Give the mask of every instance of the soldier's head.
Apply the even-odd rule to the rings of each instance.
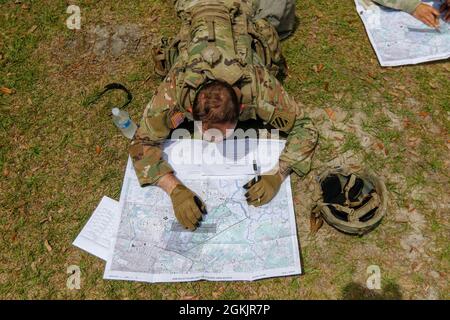
[[[192,111],[194,120],[198,123],[202,124],[200,129],[205,140],[218,142],[232,135],[238,120],[240,112],[240,108],[237,96],[233,88],[226,83],[218,81],[214,81],[203,86],[196,96]]]

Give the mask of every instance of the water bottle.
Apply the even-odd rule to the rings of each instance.
[[[121,110],[118,108],[113,108],[112,111],[114,124],[122,131],[123,135],[129,139],[133,138],[137,128],[136,124],[131,120],[129,115],[128,112]]]

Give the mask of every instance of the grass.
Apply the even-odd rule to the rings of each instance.
[[[361,288],[367,279],[366,268],[373,263],[380,266],[385,297],[410,299],[426,297],[429,286],[448,299],[449,248],[448,241],[448,155],[450,63],[446,61],[399,68],[380,68],[351,0],[337,2],[323,1],[299,1],[297,7],[300,26],[294,35],[282,44],[291,72],[285,82],[286,88],[314,119],[319,129],[345,135],[342,141],[322,135],[314,171],[304,182],[294,179],[295,200],[304,271],[303,276],[263,280],[258,282],[158,284],[154,285],[102,280],[104,263],[70,245],[104,194],[118,199],[127,155],[127,141],[121,137],[111,122],[108,108],[122,99],[120,95],[109,95],[91,104],[97,92],[108,82],[121,82],[131,89],[135,98],[128,110],[134,119],[138,119],[160,81],[153,73],[149,45],[160,35],[175,35],[179,24],[169,3],[161,0],[99,2],[83,0],[75,2],[82,8],[82,31],[70,31],[65,26],[66,1],[0,1],[0,85],[14,89],[16,94],[0,96],[0,236],[0,297],[6,299],[40,298],[85,299],[124,298],[128,299],[207,298],[221,299],[278,298],[304,299],[319,298],[374,298]],[[308,187],[314,178],[330,161],[344,153],[353,154],[355,161],[376,171],[386,180],[391,199],[387,217],[377,230],[362,238],[348,237],[325,225],[315,236],[309,235],[309,210],[312,203]],[[92,31],[95,26],[110,27],[137,23],[144,32],[140,49],[118,57],[93,55]],[[419,232],[424,236],[423,253],[413,259],[400,242],[416,231],[409,224],[396,222],[399,209],[414,207],[427,221]],[[82,273],[81,291],[66,290],[67,267],[74,264],[80,266]],[[372,145],[364,148],[359,131],[351,130],[355,125],[370,138]],[[325,110],[344,114],[345,121],[331,121]],[[356,124],[354,115],[361,111],[365,119]],[[440,273],[440,279],[430,276],[431,270]],[[323,65],[323,71],[317,72],[317,65]],[[410,270],[413,264],[418,266],[416,271]],[[53,248],[48,251],[45,241]]]

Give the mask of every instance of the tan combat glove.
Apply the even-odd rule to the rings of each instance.
[[[183,185],[179,184],[175,188],[170,195],[174,209],[175,215],[179,223],[189,230],[194,231],[198,227],[200,222],[202,219],[202,214],[207,214],[206,207],[199,197],[194,194],[193,192]]]
[[[264,205],[268,203],[275,197],[279,190],[283,181],[282,176],[278,173],[270,175],[263,175],[258,177],[257,183],[255,178],[248,183],[243,187],[248,190],[245,195],[247,199],[247,203],[256,207]]]

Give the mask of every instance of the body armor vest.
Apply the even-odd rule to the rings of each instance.
[[[268,42],[261,31],[265,27],[272,28],[267,21],[253,21],[253,7],[247,1],[217,0],[193,0],[189,1],[177,1],[176,7],[178,14],[182,20],[181,31],[165,51],[166,64],[158,74],[163,75],[171,68],[175,68],[177,80],[177,102],[185,110],[189,110],[193,103],[196,95],[203,85],[214,80],[226,82],[237,90],[242,104],[251,105],[256,94],[254,65],[264,66],[270,71],[276,74],[277,70],[276,65],[281,57],[281,52],[274,52],[270,50]]]

